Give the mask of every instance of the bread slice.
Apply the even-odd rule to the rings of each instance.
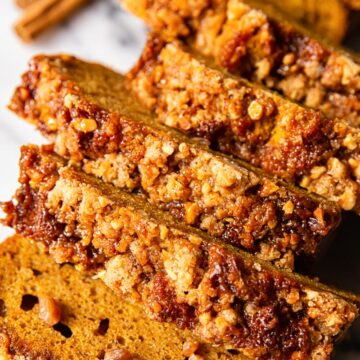
[[[213,65],[210,61],[178,41],[166,44],[155,35],[150,35],[141,59],[128,75],[129,86],[144,105],[156,111],[159,121],[167,125],[209,140],[213,148],[247,161],[269,173],[304,186],[308,189],[338,203],[345,210],[360,210],[360,129],[353,128],[340,119],[328,119],[319,111],[302,107],[267,90],[231,75]]]
[[[187,330],[180,330],[172,324],[161,323],[150,320],[140,307],[127,303],[115,294],[98,279],[91,279],[87,274],[77,271],[70,264],[58,265],[27,239],[15,236],[0,244],[0,289],[1,293],[0,338],[0,358],[4,360],[12,359],[43,360],[75,360],[104,359],[105,354],[117,349],[123,349],[131,354],[133,359],[151,360],[156,359],[165,359],[184,360],[183,348],[187,344],[196,344],[197,340]],[[61,311],[61,322],[52,328],[39,318],[39,299],[45,296],[49,296],[56,301]],[[195,353],[210,360],[245,359],[245,357],[201,343]]]
[[[13,201],[3,206],[7,216],[6,223],[15,228],[17,232],[38,242],[51,254],[58,263],[74,263],[80,269],[93,271],[112,289],[122,297],[140,304],[146,309],[147,314],[158,321],[174,323],[181,328],[190,329],[205,342],[237,349],[250,358],[260,357],[277,359],[310,358],[317,356],[321,359],[327,359],[333,348],[333,343],[348,327],[357,315],[357,307],[351,303],[357,297],[339,293],[308,279],[279,270],[253,256],[214,239],[200,231],[174,221],[172,217],[147,203],[140,195],[130,195],[66,165],[57,157],[50,152],[33,147],[23,147],[21,163],[21,185]]]
[[[23,76],[23,83],[16,91],[9,107],[19,115],[32,122],[50,139],[54,141],[57,153],[76,162],[87,172],[128,191],[140,192],[154,204],[169,212],[177,219],[204,230],[228,243],[245,248],[252,252],[260,254],[262,258],[274,261],[280,267],[293,268],[294,258],[301,255],[312,256],[317,252],[320,243],[338,223],[341,213],[332,203],[293,187],[267,175],[247,164],[212,151],[199,141],[158,123],[155,117],[131,95],[122,76],[100,65],[89,63],[64,55],[60,56],[37,56],[32,60],[29,71]]]
[[[360,127],[360,63],[359,58],[318,39],[303,28],[281,16],[281,12],[261,1],[252,0],[202,1],[196,1],[197,11],[193,11],[193,2],[187,1],[181,2],[181,11],[177,10],[178,0],[169,1],[155,0],[138,2],[127,1],[127,7],[143,17],[148,24],[157,32],[163,33],[169,39],[169,28],[172,38],[176,35],[189,37],[189,41],[203,54],[213,56],[218,64],[236,74],[244,77],[251,81],[260,83],[283,94],[289,98],[302,104],[321,110],[330,118],[339,117],[356,127]],[[326,8],[329,2],[317,2]]]
[[[324,2],[315,0],[293,0],[289,1],[277,0],[266,0],[264,1],[274,6],[285,14],[284,15],[299,22],[305,27],[317,34],[335,43],[341,43],[347,32],[349,24],[349,12],[346,5],[344,6],[343,0],[333,0]]]

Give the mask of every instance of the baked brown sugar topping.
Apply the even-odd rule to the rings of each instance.
[[[360,202],[360,130],[352,127],[341,120],[325,118],[320,111],[304,108],[262,88],[230,75],[214,66],[211,62],[179,42],[165,43],[153,34],[149,39],[142,56],[137,64],[128,75],[130,87],[146,107],[154,109],[161,123],[209,140],[212,147],[226,153],[237,156],[261,168],[267,172],[303,186],[338,203],[345,210],[358,209]]]
[[[60,263],[70,262],[83,269],[92,269],[112,289],[124,297],[140,303],[151,317],[159,321],[175,323],[181,328],[192,329],[202,340],[218,345],[225,345],[238,349],[250,358],[277,359],[329,359],[334,342],[357,316],[357,310],[350,300],[356,297],[336,292],[308,279],[279,270],[253,256],[211,238],[202,232],[175,222],[170,216],[145,202],[140,195],[131,195],[121,191],[71,167],[64,166],[58,158],[45,150],[40,151],[33,145],[22,149],[20,187],[13,202],[3,206],[8,215],[5,222],[20,233],[40,243]]]
[[[157,123],[152,115],[130,95],[122,76],[102,66],[83,62],[72,57],[64,56],[53,57],[39,56],[32,60],[29,71],[23,76],[23,83],[15,93],[10,108],[29,121],[34,122],[43,133],[55,141],[55,151],[80,165],[84,171],[128,191],[140,192],[152,202],[164,210],[168,210],[175,218],[202,229],[226,242],[258,254],[262,258],[272,261],[281,267],[292,268],[296,255],[315,255],[320,243],[339,222],[340,212],[333,204],[265,175],[260,171],[242,162],[233,160],[215,152],[210,151],[206,145],[174,130]]]
[[[97,359],[112,360],[148,360],[161,359],[184,360],[182,350],[187,343],[187,357],[196,354],[200,359],[213,360],[246,360],[244,356],[233,354],[220,347],[216,348],[199,341],[188,330],[180,330],[173,324],[162,323],[150,320],[141,307],[126,302],[113,292],[99,279],[92,279],[88,273],[76,271],[70,264],[58,265],[45,253],[28,239],[16,236],[6,240],[0,244],[0,271],[2,275],[0,282],[1,301],[0,324],[0,359],[5,360],[89,360]],[[52,327],[39,318],[40,303],[45,293],[57,300],[62,313],[60,325]]]
[[[295,24],[281,18],[279,12],[261,2],[252,0],[202,1],[173,1],[152,0],[139,2],[125,1],[126,6],[141,17],[156,31],[171,39],[177,36],[188,37],[190,42],[203,54],[213,56],[218,64],[232,72],[254,82],[261,83],[283,94],[293,100],[322,111],[331,118],[337,117],[342,118],[355,127],[360,127],[360,61],[345,52],[316,39]]]

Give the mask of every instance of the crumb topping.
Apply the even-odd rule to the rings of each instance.
[[[156,123],[151,115],[131,96],[125,86],[123,77],[101,66],[66,57],[37,57],[32,61],[31,69],[24,77],[24,83],[15,94],[12,104],[13,109],[26,118],[37,123],[38,128],[55,141],[55,150],[61,155],[69,158],[86,172],[94,175],[127,191],[141,193],[157,206],[170,212],[175,218],[202,229],[226,242],[258,254],[282,267],[292,269],[295,256],[304,254],[312,256],[316,253],[320,242],[339,222],[339,211],[333,204],[286,185],[239,161],[232,160],[210,150],[205,144]],[[71,125],[79,119],[96,119],[97,127],[93,132],[84,132]],[[31,89],[32,97],[21,98],[22,88]],[[53,129],[55,119],[56,130],[51,130],[47,124],[51,118]],[[290,200],[293,205],[291,212],[288,206]],[[323,217],[315,215],[323,211]],[[108,82],[105,88],[99,85]]]
[[[261,88],[255,86],[239,78],[235,78],[211,66],[206,65],[205,60],[176,42],[165,44],[155,36],[151,36],[141,58],[138,63],[128,75],[129,84],[134,93],[150,109],[154,109],[160,121],[164,124],[207,139],[214,149],[242,158],[272,174],[297,183],[310,190],[338,203],[345,210],[357,209],[360,201],[359,192],[360,173],[357,159],[360,157],[360,131],[350,126],[341,120],[325,118],[320,112],[301,107]],[[287,56],[286,62],[292,61],[292,57]]]
[[[24,201],[14,203],[12,208],[8,207],[9,221],[16,229],[26,231],[26,235],[43,244],[59,262],[73,262],[78,268],[95,270],[108,286],[126,298],[142,304],[150,316],[160,321],[176,323],[179,327],[192,329],[201,339],[214,344],[240,349],[246,356],[291,359],[295,356],[304,360],[321,353],[324,360],[330,355],[334,341],[356,317],[356,308],[348,301],[313,284],[304,282],[288,273],[279,271],[249,254],[236,251],[207,237],[204,233],[179,226],[169,217],[143,202],[140,197],[123,193],[110,186],[102,185],[93,178],[57,163],[58,175],[53,171],[51,177],[35,175],[36,180],[23,176],[23,184],[16,197]],[[38,212],[47,217],[52,226],[40,222]],[[26,228],[21,224],[24,220],[28,222]],[[33,165],[30,173],[35,174]],[[49,160],[42,160],[49,165]],[[60,227],[63,232],[56,232]],[[34,201],[27,201],[29,197]]]

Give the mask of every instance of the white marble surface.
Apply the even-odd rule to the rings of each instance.
[[[119,71],[126,71],[133,65],[140,53],[144,43],[146,31],[142,22],[122,10],[116,0],[94,0],[90,6],[80,11],[68,21],[45,34],[32,44],[23,44],[15,34],[13,30],[13,24],[21,14],[21,10],[16,7],[13,0],[1,0],[0,9],[0,185],[0,200],[9,200],[17,186],[19,149],[22,144],[31,143],[44,143],[45,141],[32,127],[18,118],[5,107],[15,87],[19,82],[20,76],[26,69],[28,61],[32,55],[40,53],[55,53],[66,52],[90,60],[100,62],[110,66]],[[12,231],[0,226],[0,241],[8,234]]]

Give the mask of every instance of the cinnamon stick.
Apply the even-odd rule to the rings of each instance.
[[[48,28],[61,22],[76,10],[87,3],[89,0],[33,0],[34,2],[27,7],[23,16],[15,25],[15,30],[22,40],[26,42],[30,42],[41,33]]]

